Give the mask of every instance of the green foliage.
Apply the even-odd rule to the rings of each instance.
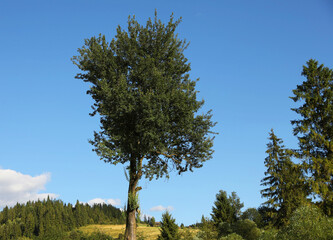
[[[158,240],[180,240],[180,236],[178,227],[176,223],[175,224],[175,219],[173,219],[171,215],[168,211],[163,214],[162,215],[161,227],[160,232],[161,230],[159,237],[158,235]]]
[[[143,232],[137,232],[137,240],[145,240],[146,238],[146,237]]]
[[[300,167],[291,161],[291,151],[284,148],[283,141],[275,135],[272,128],[269,139],[270,141],[267,145],[267,150],[266,152],[268,155],[265,160],[265,165],[267,169],[265,173],[266,177],[262,181],[262,185],[268,188],[261,190],[262,197],[269,198],[263,205],[267,207],[269,211],[266,212],[273,221],[273,224],[277,226],[282,226],[288,223],[290,216],[295,209],[303,203],[306,202],[307,188],[304,182],[304,178]]]
[[[243,220],[247,219],[251,220],[256,223],[256,224],[258,227],[262,227],[263,225],[263,221],[262,216],[258,210],[259,209],[253,208],[248,208],[242,213],[241,218]]]
[[[278,234],[277,239],[281,239],[298,240],[300,239],[305,240],[310,240],[317,239],[315,240],[333,239],[333,222],[326,216],[315,206],[302,206],[295,211],[291,217],[289,225],[282,229]]]
[[[154,227],[156,222],[154,217],[151,217],[149,220],[149,225],[152,227]]]
[[[236,222],[233,226],[233,231],[243,237],[244,239],[249,240],[254,240],[258,239],[261,234],[261,232],[259,228],[257,228],[257,225],[252,220],[246,219],[244,220],[240,220]]]
[[[226,222],[230,224],[235,222],[239,219],[241,211],[241,209],[244,205],[245,204],[241,203],[239,198],[235,192],[232,192],[231,196],[228,197],[226,192],[222,190],[220,190],[218,194],[216,196],[216,200],[212,209],[212,214],[211,214],[213,222],[214,222],[215,226],[217,226],[221,223]]]
[[[227,222],[220,222],[217,227],[218,237],[226,236],[234,232],[233,227],[232,229],[233,225],[234,224],[231,224]]]
[[[130,193],[128,196],[128,207],[130,211],[135,210],[137,210],[139,207],[139,199],[138,194],[134,193]]]
[[[323,64],[319,65],[317,61],[311,59],[307,62],[307,66],[303,66],[302,75],[307,79],[293,91],[294,96],[290,98],[296,102],[301,101],[301,107],[291,109],[300,115],[298,120],[291,121],[294,126],[294,135],[298,136],[300,150],[298,152],[300,158],[304,160],[303,166],[310,176],[309,182],[311,185],[313,193],[319,195],[323,201],[321,207],[326,214],[333,215],[333,185],[332,181],[333,171],[333,116],[333,70],[323,66]]]
[[[189,75],[190,64],[184,55],[184,51],[188,45],[185,40],[180,40],[175,32],[181,20],[174,21],[172,16],[167,24],[162,23],[155,14],[155,20],[149,19],[145,26],[139,24],[134,17],[129,18],[127,32],[119,26],[115,38],[108,42],[103,34],[86,40],[82,48],[78,49],[79,55],[72,58],[73,62],[82,72],[75,77],[91,84],[88,93],[94,100],[92,116],[98,113],[100,117],[101,127],[101,132],[95,132],[95,138],[91,142],[94,147],[94,151],[106,162],[114,164],[134,161],[138,162],[143,157],[147,160],[142,167],[144,175],[149,178],[160,177],[168,174],[168,161],[171,161],[179,173],[202,166],[202,163],[211,157],[213,139],[207,136],[214,124],[211,120],[211,113],[196,115],[205,102],[196,100],[195,80],[191,80]]]
[[[219,240],[243,240],[242,236],[239,235],[235,233],[232,233],[224,237],[219,238]]]
[[[260,227],[263,228],[263,227],[267,229],[268,228],[272,227],[272,226],[275,221],[273,218],[273,216],[276,216],[276,212],[277,210],[273,208],[268,207],[263,205],[262,204],[259,208],[258,206],[258,211],[261,216],[262,221]]]
[[[181,239],[184,240],[194,240],[194,235],[195,235],[188,227],[184,227],[183,226],[182,231],[180,234]]]
[[[200,230],[197,235],[197,237],[201,240],[206,240],[217,239],[218,237],[218,236],[214,222],[203,216],[202,217],[200,225]]]
[[[274,228],[272,228],[262,231],[261,236],[260,234],[259,240],[275,240],[277,238],[278,230]]]

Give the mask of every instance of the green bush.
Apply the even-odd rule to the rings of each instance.
[[[320,240],[333,239],[333,227],[332,220],[328,219],[328,217],[323,214],[317,207],[313,206],[302,206],[295,211],[292,215],[289,225],[288,225],[279,232],[277,238],[282,240],[286,239],[291,240]]]
[[[247,219],[243,220],[240,220],[235,223],[233,227],[234,232],[243,237],[244,239],[249,240],[257,240],[261,234],[261,232],[254,221]]]
[[[243,240],[242,236],[239,235],[235,233],[231,233],[233,234],[230,234],[224,237],[218,239],[221,240]]]
[[[206,218],[202,217],[200,230],[197,234],[197,239],[204,240],[208,240],[217,239],[218,237],[218,235],[215,227],[214,222],[213,222]]]
[[[273,228],[266,230],[262,232],[258,240],[275,240],[277,238],[278,230],[277,230]]]
[[[248,208],[242,213],[241,218],[243,220],[248,219],[254,221],[259,228],[262,226],[263,226],[263,221],[262,216],[258,210],[259,209],[253,208]]]
[[[180,235],[182,240],[193,240],[194,238],[194,233],[192,233],[188,227],[184,228],[183,227],[183,231],[181,231]]]

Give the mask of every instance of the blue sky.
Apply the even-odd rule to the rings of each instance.
[[[93,118],[88,115],[93,100],[85,94],[88,85],[74,78],[78,70],[69,60],[83,44],[85,39],[102,33],[111,41],[118,25],[126,27],[128,15],[134,15],[142,24],[157,11],[160,18],[166,22],[172,12],[183,20],[178,29],[179,36],[191,42],[185,53],[192,65],[191,78],[201,78],[197,85],[200,99],[206,100],[204,110],[213,109],[214,120],[218,122],[214,130],[220,133],[215,139],[213,159],[205,163],[203,168],[179,176],[174,172],[169,180],[163,179],[150,181],[143,179],[140,183],[143,189],[139,194],[142,212],[160,219],[162,208],[169,208],[178,223],[190,224],[199,221],[202,215],[209,216],[216,194],[221,189],[230,193],[235,190],[245,205],[244,210],[249,207],[257,207],[264,201],[260,194],[260,181],[264,175],[264,162],[268,133],[272,127],[278,136],[284,139],[286,147],[297,147],[297,141],[293,136],[290,121],[298,117],[289,109],[296,106],[288,97],[292,95],[292,90],[305,79],[299,74],[307,60],[314,58],[332,69],[333,15],[333,2],[329,0],[310,1],[306,0],[284,1],[263,0],[209,1],[117,1],[98,0],[18,1],[1,0],[0,5],[0,78],[1,85],[0,104],[0,167],[0,206],[14,202],[43,197],[48,193],[67,202],[74,202],[78,199],[84,203],[99,198],[123,206],[126,200],[128,184],[124,176],[123,167],[106,164],[98,159],[88,142],[100,125],[97,117]]]

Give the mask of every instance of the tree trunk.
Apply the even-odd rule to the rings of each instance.
[[[136,197],[137,192],[141,189],[141,187],[137,187],[138,182],[141,177],[142,173],[141,169],[142,167],[142,162],[143,158],[142,158],[138,160],[138,165],[136,160],[131,160],[130,164],[129,179],[128,199],[127,206],[126,225],[125,236],[125,240],[136,240],[136,213],[138,209],[138,200]]]
[[[131,184],[132,175],[130,173],[130,181],[128,195],[127,211],[126,218],[126,225],[125,236],[125,240],[136,240],[136,209],[133,209],[133,205],[132,207],[131,204],[130,196],[135,196],[136,194],[135,187],[137,186],[133,184]]]

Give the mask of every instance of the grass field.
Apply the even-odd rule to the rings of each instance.
[[[117,236],[118,238],[119,234],[124,234],[125,230],[125,225],[90,225],[82,227],[78,230],[80,230],[85,233],[100,232],[102,232],[116,238]],[[160,231],[158,227],[151,227],[144,224],[139,224],[137,229],[137,233],[142,235],[148,240],[153,240],[157,239],[157,238],[160,233]]]
[[[115,238],[117,238],[120,234],[124,234],[125,230],[125,225],[90,225],[79,228],[82,232],[90,234],[90,233],[95,232],[101,232],[109,235]],[[146,240],[156,240],[158,236],[160,233],[160,228],[158,227],[152,227],[148,226],[145,224],[139,224],[137,230],[138,235],[144,236]],[[191,230],[192,233],[197,232],[197,230]],[[181,228],[179,232],[182,232]]]

